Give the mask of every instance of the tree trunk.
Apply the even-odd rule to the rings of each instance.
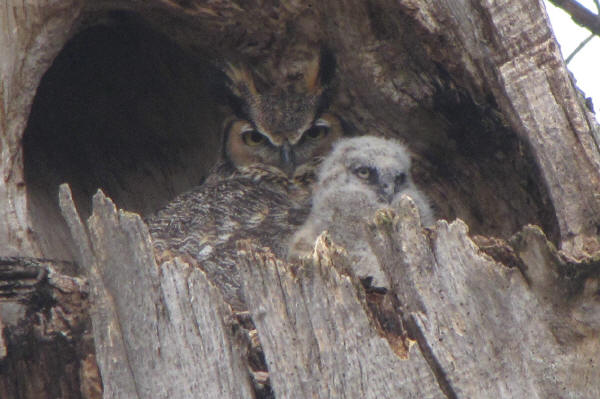
[[[36,398],[341,397],[487,398],[492,397],[600,398],[598,268],[600,212],[600,129],[565,67],[541,1],[485,1],[359,0],[265,4],[261,1],[71,0],[7,2],[0,10],[0,175],[0,287],[2,335],[0,343],[0,398]],[[201,182],[220,154],[219,126],[228,114],[222,66],[228,61],[277,66],[291,41],[317,42],[329,48],[337,60],[333,106],[350,133],[380,135],[402,139],[414,153],[416,182],[431,198],[440,221],[430,230],[421,229],[414,205],[409,199],[395,212],[378,212],[369,226],[370,243],[393,286],[386,293],[367,290],[349,274],[344,254],[324,235],[318,239],[312,258],[291,266],[254,242],[239,242],[240,265],[249,314],[233,313],[204,273],[179,259],[156,266],[147,229],[138,214],[148,216],[178,194]]]

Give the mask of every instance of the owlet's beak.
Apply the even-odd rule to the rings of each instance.
[[[389,176],[385,176],[378,182],[377,193],[381,201],[390,204],[398,192],[398,189],[394,183],[393,179]]]
[[[280,155],[281,169],[286,173],[288,177],[292,177],[295,170],[295,159],[294,155],[293,150],[289,143],[287,141],[280,147]]]

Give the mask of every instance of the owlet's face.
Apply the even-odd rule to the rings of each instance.
[[[318,184],[322,188],[338,186],[349,192],[353,191],[367,194],[372,197],[374,202],[384,205],[392,204],[405,191],[415,189],[410,174],[411,161],[408,153],[402,145],[393,141],[369,136],[365,136],[357,138],[349,139],[340,142],[321,167]]]
[[[226,138],[225,149],[226,155],[233,165],[238,168],[256,164],[273,166],[284,172],[288,177],[292,177],[299,168],[329,153],[334,142],[343,135],[341,123],[334,115],[323,111],[323,89],[320,84],[318,59],[314,62],[310,63],[301,80],[284,88],[276,87],[259,92],[254,85],[253,79],[248,71],[231,67],[228,73],[233,85],[234,92],[243,102],[243,118],[231,119],[226,126]]]

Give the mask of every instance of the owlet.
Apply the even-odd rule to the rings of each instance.
[[[366,239],[366,223],[372,220],[377,210],[397,207],[401,195],[406,194],[413,199],[418,208],[423,225],[432,225],[433,215],[427,197],[414,185],[410,172],[411,160],[405,147],[396,141],[370,136],[363,136],[338,141],[331,153],[324,161],[320,167],[314,193],[312,209],[306,223],[293,237],[290,245],[289,258],[297,258],[311,253],[317,236],[326,229],[333,242],[344,247],[351,258],[355,274],[361,278],[372,277],[372,285],[378,287],[389,287],[388,279],[378,267],[378,263]]]

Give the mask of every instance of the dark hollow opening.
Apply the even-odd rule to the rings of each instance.
[[[90,199],[99,187],[116,202],[117,206],[146,215],[160,207],[177,194],[201,182],[219,155],[220,126],[222,121],[221,107],[216,99],[223,77],[211,66],[210,62],[191,55],[131,14],[112,14],[103,24],[86,28],[68,42],[42,79],[36,95],[23,141],[25,175],[34,230],[45,256],[70,259],[70,250],[64,222],[58,212],[57,192],[60,184],[66,182],[70,184],[81,215],[86,218],[90,212]]]

